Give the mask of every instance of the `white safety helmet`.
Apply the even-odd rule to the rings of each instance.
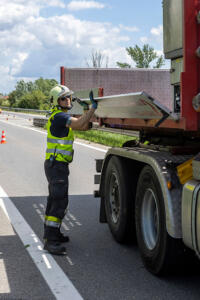
[[[53,105],[58,105],[58,100],[60,97],[67,96],[71,96],[74,92],[67,87],[63,85],[56,85],[55,87],[51,89],[50,94],[50,99],[51,103],[55,104]]]

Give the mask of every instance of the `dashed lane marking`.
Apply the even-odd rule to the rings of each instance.
[[[24,245],[25,246],[29,245],[26,249],[31,257],[36,266],[39,270],[54,295],[56,299],[61,300],[66,299],[66,294],[68,299],[79,300],[83,299],[72,283],[56,262],[52,256],[48,253],[44,253],[44,251],[41,251],[42,247],[42,243],[17,209],[11,200],[0,185],[0,205],[7,216]]]

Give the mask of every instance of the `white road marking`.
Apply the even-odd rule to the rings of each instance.
[[[66,255],[66,258],[70,265],[73,266],[74,264],[68,255],[67,257]]]
[[[0,205],[4,211],[6,215],[8,215],[9,219],[18,235],[23,243],[36,266],[39,270],[54,295],[56,299],[61,300],[66,299],[66,294],[68,299],[79,300],[83,299],[72,283],[56,262],[51,254],[45,254],[48,258],[49,264],[51,265],[51,269],[47,269],[46,264],[45,265],[42,251],[39,251],[38,246],[42,248],[42,244],[38,237],[38,241],[37,243],[33,241],[33,236],[37,237],[34,232],[17,209],[0,185]]]
[[[18,124],[14,124],[7,121],[4,121],[0,119],[0,123],[1,122],[17,127],[20,127],[26,129],[33,130],[31,131],[39,132],[39,133],[47,135],[47,133],[40,130],[39,130],[32,128],[24,126]],[[96,147],[86,144],[82,142],[79,142],[75,141],[74,143],[78,145],[93,149],[98,151],[106,153],[107,151],[107,150]]]
[[[81,226],[83,225],[78,221],[74,215],[69,212],[68,211],[68,216],[73,220],[76,225]],[[69,219],[68,218],[68,220],[69,220]]]
[[[45,254],[42,254],[42,257],[48,269],[51,269],[52,267],[47,258]]]
[[[76,221],[76,219],[74,215],[69,212],[68,214],[70,218],[74,221]]]
[[[89,145],[79,142],[76,142],[75,140],[75,144],[87,147],[92,149],[106,153],[108,151],[100,148],[99,148]]]
[[[69,229],[67,225],[63,222],[62,221],[62,225],[65,230],[69,231]]]
[[[42,211],[41,213],[40,209],[36,208],[36,212],[41,215],[42,215]]]
[[[79,222],[77,220],[76,223],[75,221],[76,225],[81,226],[83,225]]]
[[[74,225],[70,220],[69,223],[71,226],[72,227],[74,227]]]
[[[1,276],[0,289],[0,294],[9,294],[11,292],[9,283],[6,270],[5,265],[3,259],[0,259],[0,272]]]

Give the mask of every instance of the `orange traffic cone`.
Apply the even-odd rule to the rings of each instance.
[[[2,133],[1,144],[7,143],[6,142],[5,132],[3,130]]]

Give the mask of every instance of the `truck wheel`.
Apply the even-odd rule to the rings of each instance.
[[[134,239],[134,218],[133,205],[134,201],[133,197],[132,188],[134,186],[133,182],[131,188],[130,178],[126,161],[117,157],[112,157],[109,162],[106,170],[105,179],[105,208],[107,220],[112,234],[117,242],[121,243],[129,241]]]
[[[178,254],[179,248],[179,240],[174,239],[169,236],[166,229],[166,219],[164,201],[160,184],[156,175],[152,168],[149,166],[145,166],[142,171],[139,178],[137,188],[135,206],[136,234],[140,253],[145,266],[150,272],[156,275],[161,275],[169,272],[175,261],[176,254]]]

